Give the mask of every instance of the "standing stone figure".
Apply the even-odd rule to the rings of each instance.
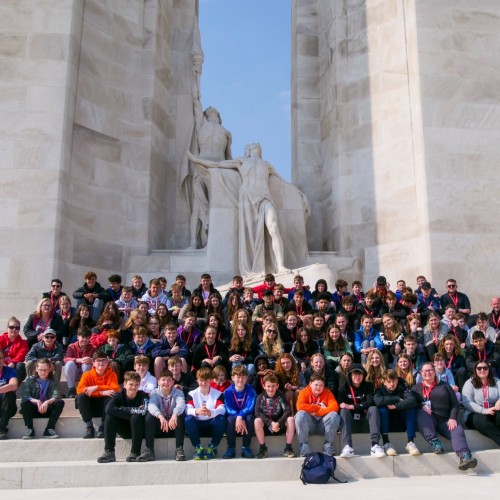
[[[272,268],[276,272],[285,272],[283,239],[278,226],[278,214],[270,192],[269,185],[271,176],[276,176],[284,183],[270,163],[262,159],[262,152],[260,144],[250,144],[246,148],[244,157],[231,160],[216,162],[198,158],[188,152],[188,156],[191,161],[200,167],[234,169],[238,171],[241,177],[241,186],[239,192],[239,268],[242,275],[263,273],[267,268]],[[302,195],[304,209],[307,214],[309,206],[304,196],[293,186],[286,183],[290,187]],[[266,267],[266,254],[271,260]]]

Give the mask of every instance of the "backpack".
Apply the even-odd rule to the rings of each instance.
[[[304,485],[311,484],[324,484],[328,482],[330,478],[331,478],[340,483],[344,483],[348,481],[341,481],[334,477],[334,473],[336,466],[336,460],[334,456],[327,455],[323,453],[310,453],[305,456],[301,471],[300,478]]]

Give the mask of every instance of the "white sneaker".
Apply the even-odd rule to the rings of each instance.
[[[384,449],[378,444],[376,444],[372,446],[371,451],[371,456],[376,458],[380,458],[385,457]]]
[[[414,442],[408,442],[406,446],[406,451],[412,456],[417,456],[421,454]]]
[[[383,447],[384,451],[387,456],[397,456],[398,454],[397,452],[390,443],[386,443]]]
[[[348,445],[345,445],[340,455],[340,458],[350,458],[354,457],[354,451],[352,447]]]

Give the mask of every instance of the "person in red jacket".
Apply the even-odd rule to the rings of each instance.
[[[95,351],[95,349],[90,343],[91,332],[84,327],[79,327],[77,335],[77,341],[69,345],[64,360],[64,369],[66,377],[68,389],[68,394],[70,398],[76,398],[76,382],[81,376],[85,372],[91,369],[93,362],[92,357]]]
[[[20,322],[16,317],[12,316],[7,323],[7,331],[0,336],[0,349],[4,352],[5,365],[16,370],[18,382],[22,383],[26,377],[25,359],[29,349],[27,341],[20,336]]]

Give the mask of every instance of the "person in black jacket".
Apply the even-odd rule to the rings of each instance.
[[[397,452],[390,443],[389,438],[389,430],[398,431],[402,431],[406,430],[408,439],[406,450],[410,455],[415,456],[420,455],[420,452],[416,446],[414,440],[416,433],[416,399],[413,393],[409,389],[405,381],[397,375],[396,371],[388,369],[383,376],[383,385],[379,386],[375,392],[374,401],[379,410],[381,431],[384,451],[389,456],[396,456]]]
[[[123,387],[122,391],[114,395],[106,408],[106,414],[104,428],[104,434],[105,446],[104,453],[97,459],[98,463],[108,463],[116,461],[115,452],[116,435],[119,434],[125,438],[132,438],[131,452],[126,459],[127,462],[136,462],[141,453],[141,446],[145,431],[145,417],[148,405],[148,395],[144,392],[139,390],[140,380],[140,374],[130,371],[125,373]]]
[[[77,309],[81,304],[87,304],[91,309],[92,317],[95,322],[98,320],[103,308],[105,302],[109,301],[110,297],[102,286],[97,281],[97,277],[96,273],[92,271],[88,271],[84,276],[85,284],[73,292],[73,296],[77,301],[76,305]]]
[[[348,378],[344,386],[339,389],[338,400],[340,406],[341,426],[341,431],[343,446],[340,458],[351,458],[355,455],[352,446],[352,429],[353,423],[369,428],[370,436],[372,444],[371,449],[371,456],[378,458],[385,457],[384,449],[379,445],[380,433],[380,420],[379,413],[373,402],[374,390],[374,385],[370,382],[365,381],[366,373],[361,364],[352,364],[349,373]]]

